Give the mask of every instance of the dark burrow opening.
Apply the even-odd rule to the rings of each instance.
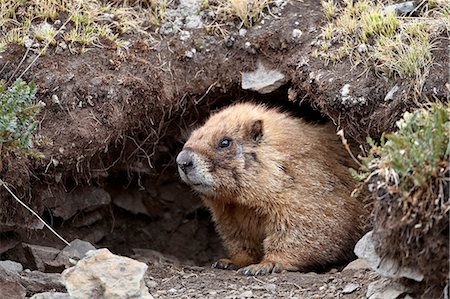
[[[150,168],[145,159],[141,159],[130,164],[111,168],[104,180],[92,182],[94,190],[100,189],[112,199],[108,205],[82,210],[65,220],[49,207],[44,211],[44,219],[69,241],[76,238],[88,241],[98,247],[105,247],[117,254],[133,257],[144,255],[186,265],[207,266],[219,258],[225,257],[226,253],[216,232],[209,211],[205,208],[196,194],[180,181],[175,164],[175,157],[181,149],[189,131],[201,125],[210,113],[235,102],[250,101],[275,107],[311,122],[325,122],[329,120],[312,107],[304,99],[288,100],[289,86],[285,86],[272,94],[264,95],[244,91],[237,87],[226,94],[213,94],[206,98],[196,111],[186,111],[185,115],[189,120],[188,125],[184,127],[176,126],[168,130],[169,134],[161,138],[160,143],[165,145],[156,153]],[[63,244],[47,230],[21,232],[22,240],[29,243],[62,248]],[[16,260],[33,269],[26,257],[26,250],[22,252],[16,248],[2,254],[1,258]],[[73,181],[67,180],[65,188],[74,192],[83,192],[83,186],[76,186]]]

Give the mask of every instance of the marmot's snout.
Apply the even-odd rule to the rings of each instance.
[[[180,174],[183,178],[183,175],[188,175],[188,174],[192,169],[194,164],[193,163],[193,152],[190,150],[182,150],[178,155],[176,160]]]
[[[208,172],[208,168],[206,162],[198,155],[194,151],[190,149],[184,148],[178,155],[176,160],[178,168],[179,173],[182,180],[186,183],[190,185],[197,191],[203,193],[209,190],[213,185],[211,176]]]

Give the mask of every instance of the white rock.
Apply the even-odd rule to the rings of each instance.
[[[415,9],[416,5],[415,1],[406,1],[408,2],[399,3],[386,6],[382,9],[382,14],[386,15],[391,12],[393,12],[397,14],[398,15],[405,15],[412,12]]]
[[[67,269],[62,273],[63,282],[72,299],[95,298],[121,299],[128,298],[135,298],[148,299],[153,298],[149,293],[144,281],[144,275],[147,269],[147,265],[129,258],[115,255],[110,252],[106,248],[93,251],[89,251],[84,258],[77,263],[74,267]]]
[[[257,69],[255,71],[251,72],[242,73],[242,80],[241,85],[242,89],[247,90],[252,90],[257,92],[261,94],[266,94],[274,91],[283,85],[288,81],[284,74],[283,74],[277,70],[270,70],[266,69],[262,63],[258,63]]]
[[[292,37],[295,39],[297,39],[301,37],[303,33],[300,29],[294,29],[292,32]]]
[[[366,44],[360,44],[357,49],[359,53],[362,53],[367,52],[368,48]]]
[[[419,282],[423,280],[424,276],[418,269],[409,267],[401,267],[398,262],[392,259],[387,258],[381,259],[376,252],[374,243],[372,239],[372,230],[364,236],[359,240],[355,247],[354,251],[356,255],[360,258],[366,259],[371,266],[373,270],[377,272],[383,276],[397,279],[403,277],[415,280]]]
[[[358,259],[355,260],[349,263],[342,271],[343,272],[351,270],[372,269],[371,268],[371,267],[367,260],[358,258]]]
[[[70,295],[68,293],[54,292],[45,292],[43,293],[39,293],[34,295],[29,299],[71,299]]]
[[[247,30],[243,28],[242,27],[239,31],[239,35],[243,37],[247,34]]]
[[[343,288],[342,293],[344,294],[348,294],[352,293],[357,290],[360,286],[359,284],[355,283],[349,283]]]
[[[395,93],[399,90],[399,86],[396,84],[386,95],[384,99],[384,101],[389,101],[393,99],[394,99],[394,97]]]

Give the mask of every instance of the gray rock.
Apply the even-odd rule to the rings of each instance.
[[[52,263],[55,259],[58,254],[59,254],[60,250],[50,247],[35,245],[23,243],[23,245],[27,259],[33,266],[35,268],[40,271],[45,271],[47,266],[52,266]]]
[[[344,294],[348,294],[352,293],[357,290],[360,286],[359,284],[355,283],[349,283],[343,288],[342,293]]]
[[[385,15],[391,12],[395,12],[395,14],[400,15],[398,16],[405,15],[412,12],[416,7],[416,1],[406,1],[408,2],[404,2],[390,5],[384,7],[382,11]]]
[[[7,260],[5,261],[0,261],[0,269],[1,269],[8,272],[13,273],[19,274],[19,272],[23,271],[23,266],[19,263],[13,261]]]
[[[371,265],[369,264],[367,260],[358,258],[358,259],[355,260],[349,263],[342,271],[343,272],[351,270],[358,270],[367,269],[371,269]]]
[[[81,259],[85,256],[88,251],[97,249],[90,243],[86,241],[75,239],[67,246],[61,251],[58,254],[55,259],[54,264],[63,265],[66,267],[72,266],[71,260],[75,260],[77,261]]]
[[[68,293],[56,292],[45,292],[43,293],[39,293],[34,295],[29,299],[71,299],[70,295]]]
[[[239,295],[238,299],[239,298],[252,298],[254,295],[252,291],[251,290],[248,290],[243,292]]]
[[[360,44],[357,49],[359,53],[363,53],[367,52],[368,48],[366,44]]]
[[[73,267],[65,270],[62,274],[64,283],[71,297],[75,299],[90,298],[107,298],[111,299],[136,298],[148,299],[153,298],[149,293],[144,281],[143,277],[147,269],[147,265],[129,258],[115,255],[110,252],[106,248],[93,251],[89,251],[86,256]]]
[[[394,98],[395,93],[399,90],[399,86],[396,84],[395,86],[391,88],[391,89],[386,95],[384,99],[385,103],[387,101],[393,100]]]
[[[265,94],[270,93],[274,91],[289,81],[286,76],[277,70],[270,70],[266,69],[262,63],[258,63],[257,69],[255,71],[251,72],[242,73],[242,81],[241,85],[242,89],[247,90],[252,90],[257,92],[261,94]]]
[[[0,254],[1,254],[17,246],[20,242],[20,237],[18,234],[10,232],[4,232],[6,233],[0,235]]]
[[[376,281],[369,284],[368,289],[366,294],[366,298],[371,299],[397,299],[406,292],[406,288],[402,285],[398,283],[392,281],[386,278],[381,279]]]
[[[17,281],[5,280],[1,277],[0,278],[0,298],[8,298],[12,299],[21,298],[25,298],[26,294],[26,289],[18,282]]]
[[[64,287],[61,280],[61,275],[58,273],[45,273],[38,271],[32,271],[26,270],[21,273],[20,282],[25,286],[27,293],[34,293],[32,294],[40,293],[48,291],[57,291],[61,292],[66,291]]]
[[[141,198],[140,193],[136,194],[128,192],[116,192],[113,197],[113,203],[117,206],[130,212],[134,214],[141,214],[150,215],[150,214],[144,204],[142,197]]]
[[[78,212],[81,211],[91,211],[101,206],[109,205],[111,201],[111,198],[108,192],[101,188],[92,187],[90,188],[86,188],[82,190],[78,190],[70,193],[66,195],[66,199],[58,206],[53,209],[54,216],[61,217],[65,220],[68,220]]]
[[[356,255],[360,258],[366,259],[374,271],[378,272],[381,275],[386,277],[398,279],[403,277],[415,280],[419,282],[423,280],[424,276],[418,269],[409,267],[402,267],[398,261],[391,259],[387,258],[381,259],[376,252],[374,243],[372,239],[372,230],[364,236],[359,240],[355,247],[354,251]]]

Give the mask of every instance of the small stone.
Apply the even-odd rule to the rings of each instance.
[[[244,47],[248,49],[249,48],[251,47],[251,43],[249,42],[245,42]]]
[[[366,44],[360,44],[357,49],[359,53],[363,53],[367,52],[368,48]]]
[[[396,84],[395,86],[391,88],[391,89],[386,95],[384,99],[385,103],[387,101],[393,100],[394,98],[395,93],[399,90],[399,86]]]
[[[29,36],[25,36],[23,39],[24,45],[27,48],[31,48],[33,43],[33,41]]]
[[[192,34],[188,31],[184,30],[180,32],[180,39],[181,41],[185,41],[189,39],[190,39],[191,35]]]
[[[347,84],[344,85],[341,89],[341,95],[342,97],[346,97],[350,95],[350,89],[351,85],[347,83]]]
[[[265,289],[273,294],[276,294],[277,286],[275,284],[271,283],[264,285],[264,287]]]
[[[348,283],[344,288],[342,291],[343,294],[348,294],[352,293],[357,290],[360,286],[359,284],[355,283]]]
[[[58,45],[61,49],[66,50],[67,49],[67,45],[64,41],[60,41],[62,42],[58,43]]]
[[[55,95],[52,95],[51,99],[53,103],[57,104],[61,104],[60,103],[58,95],[54,94]]]
[[[71,299],[70,295],[68,293],[56,292],[45,292],[43,293],[39,293],[34,295],[29,299]]]
[[[185,52],[185,57],[191,59],[195,56],[196,50],[197,49],[192,48],[194,49],[189,50]]]
[[[283,74],[277,70],[272,70],[266,69],[262,63],[258,63],[257,69],[255,71],[242,73],[242,80],[241,85],[242,89],[247,90],[252,90],[257,92],[261,94],[265,94],[270,93],[274,91],[283,85],[288,81],[284,74]]]
[[[292,32],[292,37],[295,39],[297,39],[301,37],[303,33],[300,29],[294,29]]]
[[[225,40],[225,46],[228,48],[234,47],[233,46],[235,42],[235,40],[234,36],[230,35],[226,37]]]
[[[246,290],[248,291],[245,291],[239,295],[239,298],[252,298],[253,296],[253,292],[250,290]]]
[[[395,12],[396,15],[402,16],[406,15],[412,12],[413,12],[416,7],[416,1],[406,1],[408,2],[404,2],[390,5],[384,7],[382,11],[385,15],[391,12]]]
[[[243,28],[242,27],[239,31],[239,35],[243,37],[247,34],[247,30]]]
[[[172,288],[168,290],[168,293],[173,294],[177,293],[177,290],[174,288]]]
[[[155,288],[159,285],[158,284],[156,281],[150,280],[151,281],[147,281],[146,284],[148,288]]]

